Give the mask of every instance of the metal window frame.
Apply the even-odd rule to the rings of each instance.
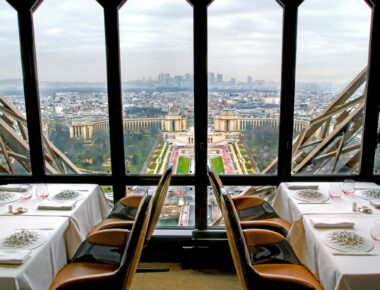
[[[32,175],[13,176],[0,176],[0,182],[34,183],[38,182],[55,183],[93,183],[113,186],[116,201],[124,195],[126,185],[156,185],[161,177],[157,175],[125,174],[122,115],[119,32],[118,23],[118,10],[125,4],[126,0],[97,0],[104,9],[109,113],[112,171],[111,175],[47,175],[45,171],[42,145],[41,122],[33,20],[33,13],[44,0],[5,0],[18,12],[19,31],[23,77],[32,170]],[[221,179],[225,185],[276,185],[284,181],[316,181],[343,180],[349,175],[323,175],[303,176],[290,174],[291,162],[291,151],[294,111],[285,109],[294,104],[297,36],[297,9],[304,0],[275,0],[283,9],[283,29],[280,120],[278,173],[274,175],[222,175]],[[196,236],[207,230],[207,188],[208,184],[206,168],[207,162],[207,127],[208,121],[207,96],[208,92],[207,75],[207,8],[214,0],[185,0],[193,7],[194,29],[194,88],[195,150],[196,170],[195,175],[182,176],[174,175],[171,184],[177,186],[186,185],[195,186],[196,215],[195,228]],[[380,177],[372,174],[377,143],[376,136],[378,128],[379,99],[376,95],[380,85],[376,80],[380,73],[379,55],[374,52],[378,49],[376,45],[379,34],[379,17],[376,8],[379,0],[364,0],[372,10],[371,31],[368,64],[367,107],[365,117],[360,174],[349,177],[360,180],[380,182]]]

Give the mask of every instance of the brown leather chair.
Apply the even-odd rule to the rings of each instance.
[[[223,216],[225,221],[227,236],[233,260],[239,281],[244,289],[323,289],[319,283],[309,271],[303,266],[299,264],[277,263],[268,263],[252,264],[250,257],[251,253],[250,248],[254,247],[286,242],[283,236],[277,233],[267,230],[260,230],[254,229],[242,230],[233,202],[226,190],[222,187],[216,194],[217,199]]]
[[[122,228],[129,229],[132,227],[137,210],[137,209],[142,198],[142,195],[131,195],[121,199],[115,203],[114,207],[108,217],[95,226],[90,232],[89,235],[99,230],[110,228]],[[162,176],[159,182],[155,192],[154,198],[161,193],[161,192],[166,194],[162,202],[161,207],[162,209],[163,204],[170,182],[172,174],[173,165],[168,165],[168,166],[165,172]],[[150,230],[150,234],[153,232]]]
[[[251,196],[236,196],[232,197],[237,213],[239,217],[240,223],[243,228],[257,228],[268,229],[279,233],[286,237],[292,225],[285,220],[280,218],[270,204],[263,199],[259,197]],[[214,169],[207,167],[210,183],[214,192],[219,189],[224,188],[223,184]]]
[[[113,245],[95,244],[91,238],[97,231],[103,231],[106,229],[95,226],[86,239],[80,246],[71,261],[74,262],[98,262],[119,264],[120,262],[123,248]],[[172,175],[173,166],[169,165],[162,176],[156,189],[152,197],[152,214],[151,214],[145,241],[145,245],[149,242],[157,223],[166,198]],[[109,222],[106,228],[117,228],[121,222]],[[133,226],[134,220],[130,221],[125,221],[124,226],[128,222]],[[145,271],[154,271],[152,268]],[[158,270],[156,271],[166,271],[166,269]],[[128,212],[132,212],[129,206]],[[133,201],[140,201],[134,198]],[[139,272],[144,270],[138,269]]]
[[[88,238],[91,242],[99,244],[121,247],[125,245],[122,256],[121,261],[119,265],[95,262],[76,262],[65,265],[57,274],[54,281],[50,287],[50,290],[57,289],[130,289],[139,261],[144,244],[147,232],[152,209],[152,202],[151,195],[148,194],[142,198],[132,229],[128,235],[129,231],[124,229],[108,229],[93,233]]]

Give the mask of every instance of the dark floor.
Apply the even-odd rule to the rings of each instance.
[[[196,269],[183,269],[180,263],[151,263],[145,262],[139,264],[139,267],[170,268],[169,272],[136,273],[133,283],[132,290],[161,290],[168,290],[172,289],[185,290],[189,289],[194,290],[224,290],[235,290],[242,289],[234,272],[211,269],[204,269],[200,270]]]

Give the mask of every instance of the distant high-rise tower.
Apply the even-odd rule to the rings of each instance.
[[[217,74],[217,83],[222,83],[223,81],[223,74]]]
[[[210,86],[211,85],[215,84],[215,74],[212,72],[209,73],[209,78],[208,78]]]
[[[252,83],[252,77],[250,76],[247,77],[247,82],[250,83]]]

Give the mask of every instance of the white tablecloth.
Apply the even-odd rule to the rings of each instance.
[[[27,208],[29,211],[22,216],[62,216],[69,217],[70,222],[66,233],[68,257],[71,259],[79,246],[91,229],[102,220],[107,217],[111,210],[109,206],[102,190],[98,185],[92,184],[48,184],[49,195],[49,199],[53,199],[54,196],[63,190],[71,189],[80,191],[78,192],[84,197],[78,201],[72,210],[38,210],[37,207],[42,201],[37,199],[35,192],[38,188],[38,185],[33,185],[33,195],[31,199],[27,200],[20,200],[10,203],[14,209],[21,206]],[[0,206],[0,215],[10,216],[13,215],[8,212],[8,204],[4,204]]]
[[[26,218],[22,216],[0,216],[0,238],[6,237],[14,233],[18,228],[26,228],[35,229],[39,227],[44,228],[55,228],[52,230],[43,230],[49,234],[49,239],[39,247],[31,250],[31,257],[24,264],[18,265],[0,265],[0,290],[26,289],[41,290],[48,289],[57,273],[67,262],[67,254],[64,234],[69,224],[69,217],[48,217],[30,216]]]
[[[371,290],[380,289],[380,242],[374,242],[375,247],[371,252],[378,254],[375,256],[336,256],[331,253],[340,252],[325,245],[321,239],[321,234],[330,229],[315,229],[309,221],[317,216],[313,214],[311,215],[303,215],[301,219],[297,220],[289,233],[288,238],[301,262],[312,272],[326,290],[332,289],[345,290],[352,290],[356,289],[363,290]],[[371,225],[375,219],[379,219],[379,216],[360,214],[321,214],[317,217],[329,220],[335,218],[347,218],[354,221],[355,225],[353,229],[358,234],[371,240],[370,233],[370,229]]]
[[[342,194],[341,198],[336,200],[330,199],[324,204],[306,204],[292,196],[293,190],[288,189],[287,185],[319,185],[318,191],[327,195],[328,196],[329,189],[331,182],[320,182],[318,183],[281,183],[274,201],[273,206],[277,213],[284,219],[291,223],[293,223],[299,219],[303,214],[340,213],[352,213],[352,203],[353,201],[357,202],[357,206],[361,206],[364,205],[369,206],[369,202],[356,196],[350,196]],[[370,187],[376,187],[375,183],[369,183],[358,182],[354,185],[359,188]],[[375,214],[380,214],[380,210],[371,207]]]
[[[293,224],[287,238],[291,244],[301,262],[310,270],[321,283],[325,289],[380,289],[380,246],[377,242],[375,251],[379,256],[333,256],[331,252],[338,252],[326,246],[319,238],[321,233],[327,229],[315,229],[310,223],[310,219],[315,218],[330,220],[332,218],[348,218],[355,221],[355,231],[368,237],[371,224],[374,219],[380,219],[380,211],[370,206],[368,201],[361,198],[355,195],[351,196],[342,194],[341,198],[336,200],[330,199],[321,204],[315,203],[306,203],[293,197],[294,190],[289,189],[288,186],[293,185],[319,185],[318,191],[328,195],[331,182],[323,182],[313,183],[284,183],[280,184],[273,206],[280,217]],[[373,214],[369,215],[352,211],[352,203],[355,201],[358,207],[364,205],[368,206],[373,210]],[[377,186],[373,183],[355,182],[356,188],[372,188]]]

